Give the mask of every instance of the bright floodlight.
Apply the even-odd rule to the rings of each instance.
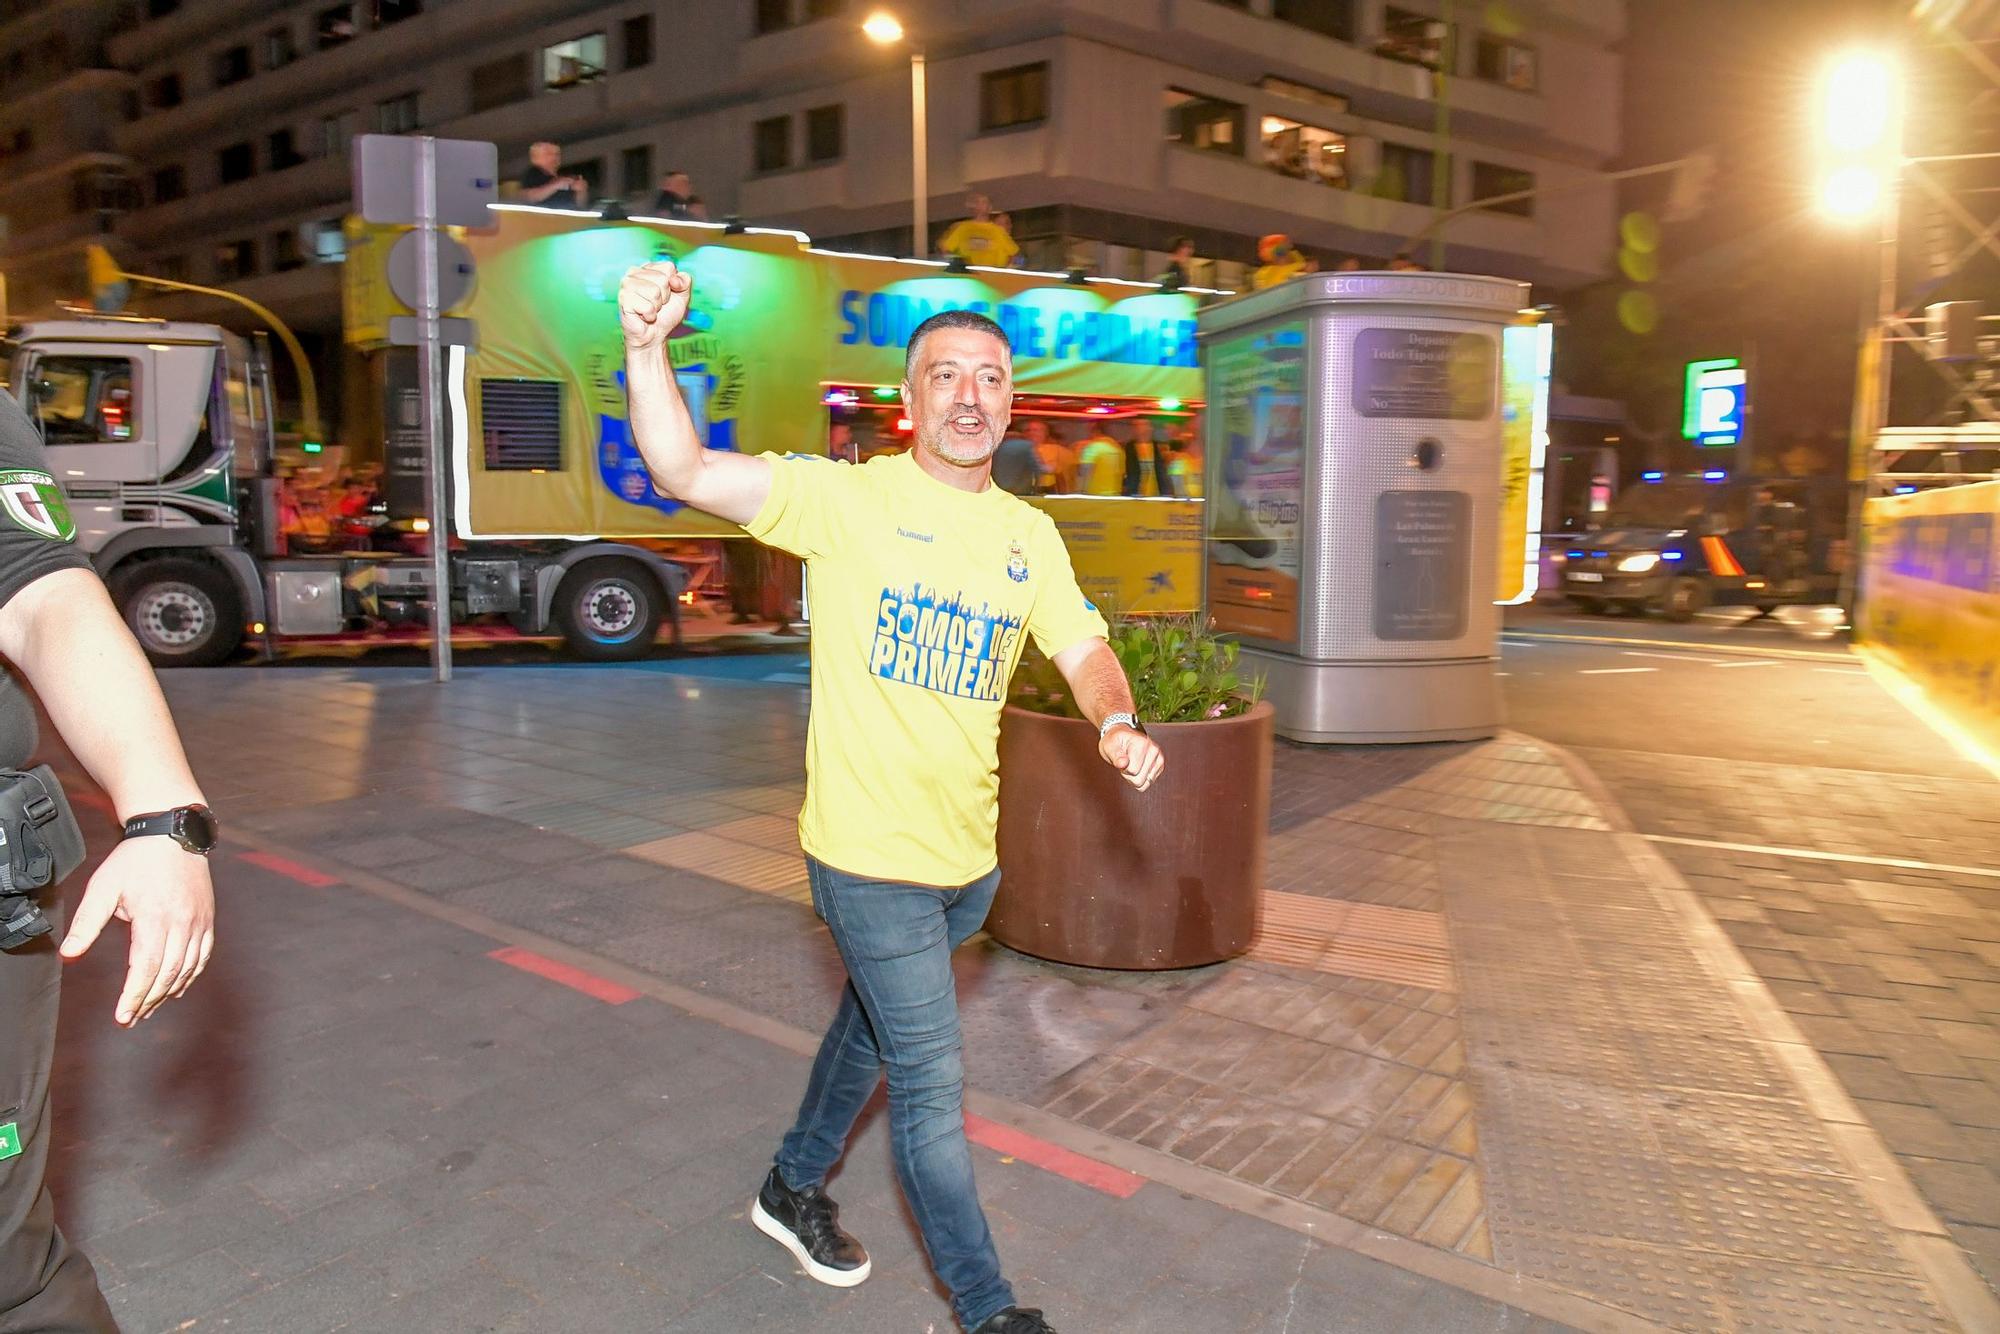
[[[1836,170],[1825,179],[1821,191],[1820,204],[1830,214],[1839,218],[1857,218],[1875,212],[1882,202],[1883,182],[1880,173],[1865,166],[1851,165]]]
[[[884,11],[875,11],[866,18],[862,26],[863,32],[873,41],[879,44],[888,45],[901,41],[904,35],[904,29],[898,20],[892,15]]]
[[[1827,70],[1822,84],[1820,130],[1825,146],[1838,151],[1861,151],[1880,147],[1889,134],[1893,118],[1897,78],[1892,62],[1881,56],[1854,52],[1835,61]]]

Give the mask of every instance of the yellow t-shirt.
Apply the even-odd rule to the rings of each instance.
[[[1123,494],[1126,460],[1123,447],[1114,440],[1104,436],[1094,436],[1085,443],[1080,457],[1078,488],[1083,495],[1116,496]]]
[[[939,248],[943,253],[961,256],[970,264],[1005,268],[1020,251],[1010,234],[995,222],[964,219],[953,224],[939,241]]]
[[[746,529],[754,537],[804,558],[809,572],[812,621],[811,704],[807,744],[807,794],[799,825],[803,850],[825,864],[858,876],[945,887],[969,884],[995,867],[998,808],[997,747],[1001,705],[1028,632],[1049,656],[1108,632],[1103,618],[1080,591],[1059,533],[1046,514],[997,487],[969,494],[931,478],[908,452],[856,466],[812,456],[772,457],[771,496]]]

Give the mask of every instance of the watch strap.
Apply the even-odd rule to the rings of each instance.
[[[1112,727],[1122,725],[1143,734],[1143,730],[1134,714],[1127,711],[1119,711],[1106,716],[1100,725],[1100,740],[1106,735]]]
[[[178,810],[170,810],[135,816],[124,822],[123,836],[127,838],[152,835],[169,836],[173,833]]]

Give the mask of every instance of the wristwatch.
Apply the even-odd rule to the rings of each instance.
[[[205,805],[193,804],[165,811],[137,816],[124,822],[124,838],[162,835],[170,837],[186,851],[203,856],[211,854],[219,842],[219,825],[211,810]]]
[[[1145,730],[1133,713],[1121,711],[1107,715],[1100,725],[1100,740],[1104,737],[1113,726],[1123,725],[1144,736]]]

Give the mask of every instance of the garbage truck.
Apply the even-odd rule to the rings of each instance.
[[[621,275],[633,264],[671,258],[696,276],[695,303],[669,344],[676,377],[710,449],[826,453],[830,412],[877,417],[883,432],[907,431],[895,403],[909,331],[934,311],[964,307],[992,315],[1013,341],[1019,411],[1094,423],[1142,413],[1170,418],[1198,413],[1202,388],[1193,331],[1198,290],[821,251],[795,231],[601,217],[500,204],[489,227],[457,233],[477,277],[451,316],[471,321],[475,344],[447,348],[443,393],[449,533],[428,533],[414,354],[390,341],[390,320],[409,313],[388,290],[387,253],[401,232],[350,220],[343,336],[368,375],[370,421],[347,424],[346,436],[381,449],[390,520],[409,550],[289,554],[281,528],[269,362],[257,344],[212,325],[84,312],[9,329],[9,384],[44,434],[53,470],[71,499],[78,536],[150,658],[161,666],[226,662],[251,638],[267,650],[288,639],[343,636],[428,621],[433,594],[427,541],[448,540],[452,618],[501,617],[525,634],[557,633],[581,657],[620,661],[649,653],[663,625],[679,638],[682,599],[696,570],[673,557],[677,539],[742,538],[740,530],[654,492],[630,435],[615,300]],[[1052,512],[1074,505],[1072,544],[1087,580],[1096,550],[1137,609],[1189,610],[1198,603],[1199,501],[1145,500],[1146,518],[1108,525],[1100,507],[1124,502],[1051,499]]]

